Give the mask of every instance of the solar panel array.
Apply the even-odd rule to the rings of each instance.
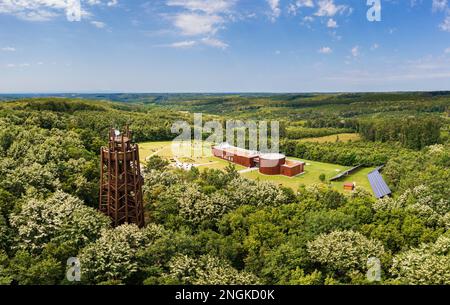
[[[376,198],[382,198],[392,193],[390,189],[384,180],[382,176],[379,171],[380,170],[374,170],[368,174],[368,178]]]
[[[334,177],[329,180],[331,181],[335,181],[340,179],[344,177],[345,176],[347,176],[361,167],[363,165],[358,165],[354,167],[341,173]]]

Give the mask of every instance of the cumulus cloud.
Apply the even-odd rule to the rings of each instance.
[[[303,17],[303,24],[308,24],[305,22],[309,22],[313,20],[313,16],[319,18],[325,19],[323,23],[329,28],[338,28],[338,23],[335,16],[344,14],[345,12],[348,15],[352,13],[352,9],[349,5],[336,4],[334,0],[298,0],[288,5],[288,12],[292,15],[297,15],[298,11],[303,8],[313,9],[311,12],[310,16]]]
[[[301,8],[302,7],[310,7],[310,8],[314,7],[314,4],[312,0],[297,0],[296,2],[296,6]]]
[[[291,15],[296,15],[299,10],[304,7],[310,8],[314,7],[314,3],[313,0],[298,0],[294,2],[289,4],[288,7],[288,13],[293,14]]]
[[[271,10],[270,17],[272,21],[274,21],[279,17],[281,13],[280,4],[280,0],[267,0],[267,2],[269,5]]]
[[[119,2],[116,0],[111,0],[107,1],[103,0],[82,0],[78,1],[74,0],[22,0],[18,1],[4,0],[0,0],[0,14],[13,15],[20,19],[30,21],[47,21],[66,13],[68,19],[71,14],[73,14],[78,9],[81,16],[85,16],[89,15],[89,12],[83,8],[83,4],[90,6],[104,4],[108,6],[115,6]],[[79,2],[82,6],[77,6]]]
[[[180,47],[191,47],[195,45],[204,45],[221,49],[226,49],[228,44],[214,37],[218,31],[224,28],[227,23],[233,21],[233,8],[238,0],[167,0],[165,5],[180,9],[176,12],[168,16],[175,28],[178,29],[178,33],[184,36],[203,36],[203,38],[195,38],[189,41],[187,45],[181,43]],[[178,48],[178,45],[173,46]]]
[[[193,36],[207,34],[212,35],[216,33],[219,28],[223,25],[225,21],[224,14],[228,13],[235,3],[235,0],[169,0],[165,3],[169,6],[181,8],[183,11],[172,16],[175,27],[179,29],[183,35]]]
[[[222,28],[225,22],[230,21],[224,17],[229,14],[231,9],[237,1],[235,0],[167,0],[166,5],[174,7],[178,7],[182,9],[182,11],[171,16],[174,26],[180,30],[183,35],[191,36],[200,35],[213,35],[221,28]]]
[[[215,34],[220,27],[224,23],[224,19],[220,16],[216,15],[208,15],[193,13],[183,13],[177,14],[174,18],[174,25],[180,30],[183,35],[191,36],[209,34]]]
[[[318,9],[315,15],[320,17],[325,16],[332,17],[339,13],[341,13],[348,9],[349,8],[345,5],[336,5],[333,0],[319,0],[317,4],[318,5]]]

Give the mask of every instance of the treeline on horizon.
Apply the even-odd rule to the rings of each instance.
[[[440,143],[441,139],[441,129],[446,119],[437,114],[449,112],[449,99],[436,101],[441,106],[423,111],[417,112],[417,116],[410,112],[416,106],[412,105],[409,112],[400,111],[392,112],[389,106],[377,115],[355,115],[347,118],[348,112],[342,113],[336,112],[331,115],[324,114],[320,117],[300,116],[296,121],[282,116],[276,112],[280,109],[272,105],[281,126],[281,137],[292,140],[331,135],[342,133],[358,132],[365,140],[375,142],[398,142],[404,147],[414,149],[420,149],[428,145]],[[115,127],[132,123],[135,133],[136,141],[170,140],[176,136],[170,131],[171,122],[166,120],[164,124],[149,125],[145,120],[145,116],[150,116],[154,111],[168,114],[168,117],[183,116],[185,120],[191,123],[193,119],[179,111],[174,112],[172,108],[141,106],[131,103],[127,104],[84,100],[80,99],[72,100],[60,98],[41,98],[37,99],[24,99],[18,104],[14,102],[5,103],[15,109],[26,109],[40,111],[47,111],[59,113],[72,113],[80,111],[106,112],[110,109],[129,112],[137,115],[130,115],[128,121],[114,122]],[[376,105],[380,103],[384,105],[386,101],[378,101],[370,94],[369,99],[357,102],[371,109],[372,103]],[[416,98],[425,96],[431,98],[442,96],[438,94],[424,93],[422,94],[411,94]],[[242,110],[238,106],[237,119],[245,120],[250,117],[241,117]],[[392,103],[397,103],[397,101],[406,98],[404,94],[394,94],[397,98]],[[336,99],[348,99],[348,95],[337,95]],[[225,125],[225,120],[230,118],[229,114],[219,120]],[[327,96],[318,96],[326,100],[333,99]],[[320,100],[318,100],[318,112],[321,112]],[[254,112],[247,109],[248,114]],[[353,94],[358,98],[362,95]],[[255,116],[260,116],[257,110]],[[249,101],[243,103],[244,107]],[[204,139],[209,135],[205,134]]]

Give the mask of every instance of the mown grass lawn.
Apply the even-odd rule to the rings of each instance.
[[[287,158],[293,160],[300,160],[306,163],[305,169],[304,173],[295,177],[288,177],[279,175],[275,176],[270,176],[264,175],[256,171],[242,174],[245,177],[253,179],[259,179],[262,181],[268,181],[288,187],[292,187],[295,191],[301,184],[308,185],[321,182],[319,177],[323,172],[328,180],[330,178],[338,174],[342,171],[347,169],[347,167],[326,163],[304,160],[296,158]]]
[[[140,161],[144,163],[148,156],[149,157],[156,154],[164,158],[168,159],[172,158],[171,143],[173,142],[169,141],[167,142],[151,142],[139,143],[139,147]]]
[[[287,158],[289,159],[302,161],[306,163],[305,172],[299,176],[293,177],[287,177],[279,175],[277,176],[267,176],[255,171],[242,174],[245,177],[252,179],[258,179],[262,181],[267,181],[297,190],[301,184],[306,185],[321,183],[319,176],[324,173],[327,181],[341,172],[351,168],[349,167],[327,163],[318,162],[295,158]],[[360,186],[371,192],[371,188],[368,180],[367,175],[374,168],[363,168],[339,181],[330,183],[338,190],[344,192],[348,192],[343,189],[344,183],[349,182],[355,182],[357,186]]]
[[[198,165],[197,167],[201,170],[206,168],[223,169],[227,166],[229,162],[218,158],[213,157],[208,155],[208,152],[210,152],[210,145],[205,144],[204,148],[205,156],[197,157],[192,157],[193,154],[187,154],[192,156],[187,157],[182,153],[173,153],[171,141],[167,141],[163,142],[147,142],[139,144],[140,152],[140,162],[145,163],[146,159],[153,155],[157,155],[170,161],[173,161],[175,157],[180,161],[186,163],[190,163]],[[245,167],[236,164],[236,169],[239,170],[245,169]],[[173,150],[178,152],[177,148]]]
[[[357,186],[363,187],[364,188],[370,192],[373,193],[373,192],[368,179],[368,173],[374,170],[376,168],[362,168],[341,180],[336,182],[332,182],[332,185],[336,187],[338,189],[343,190],[343,187],[344,183],[349,182],[355,182]]]
[[[289,157],[288,159],[304,161],[306,164],[305,169],[305,173],[295,177],[288,177],[279,175],[275,176],[269,176],[261,174],[258,170],[245,173],[242,173],[242,176],[252,179],[258,179],[262,181],[267,181],[278,185],[282,185],[297,190],[300,185],[308,185],[316,183],[321,183],[319,176],[324,173],[327,181],[341,172],[351,168],[344,166],[328,163],[319,162]],[[179,161],[197,164],[199,169],[211,168],[218,169],[224,169],[229,162],[212,156],[205,156],[196,158],[192,157],[187,158],[178,156],[172,152],[172,142],[152,142],[140,143],[140,159],[144,164],[147,157],[154,155],[158,155],[169,160],[173,160],[175,156]],[[355,182],[357,186],[361,186],[371,192],[371,188],[368,180],[367,175],[374,168],[363,168],[338,182],[330,182],[338,191],[347,192],[343,188],[344,182]],[[242,166],[236,165],[238,171],[246,168]],[[205,150],[211,149],[208,146]]]

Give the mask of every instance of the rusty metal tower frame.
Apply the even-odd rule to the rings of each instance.
[[[111,217],[115,226],[127,223],[132,223],[142,227],[144,226],[143,197],[142,192],[143,179],[141,172],[139,157],[139,149],[138,145],[132,143],[132,136],[127,126],[124,133],[111,128],[109,138],[109,147],[101,147],[101,163],[100,188],[99,209],[106,215]]]

